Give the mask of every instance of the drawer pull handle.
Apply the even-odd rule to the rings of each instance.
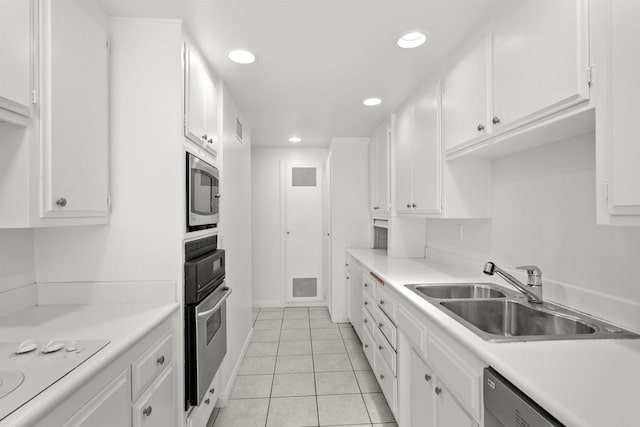
[[[367,348],[370,346],[368,344],[364,344],[364,347]]]
[[[383,374],[380,374],[380,379],[383,380],[385,378]]]
[[[143,414],[146,416],[150,416],[152,412],[152,406],[149,406],[143,409]]]
[[[381,328],[385,325],[382,323],[380,323],[378,324],[379,328]]]
[[[364,323],[368,323],[368,320],[366,319],[364,319]]]
[[[384,305],[384,300],[380,300],[380,305]]]
[[[346,279],[349,280],[350,278],[351,277],[347,276]]]
[[[368,285],[367,283],[364,283],[364,286],[365,288],[369,286]]]
[[[378,347],[379,350],[382,350],[383,348],[382,344],[381,346],[380,344]]]
[[[209,391],[209,393],[214,394],[215,392],[215,388],[211,388]]]
[[[210,403],[210,399],[208,398],[206,399],[205,400],[205,404],[209,405]]]
[[[427,382],[429,382],[431,379],[431,375],[427,374],[426,373],[424,377]]]
[[[365,306],[369,304],[368,303],[367,301],[364,301],[364,304]]]
[[[437,395],[441,395],[442,393],[442,389],[439,387],[435,387],[435,392]]]
[[[164,355],[161,355],[157,360],[157,364],[162,365],[164,365],[165,361],[165,359]]]

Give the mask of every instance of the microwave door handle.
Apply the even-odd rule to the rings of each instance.
[[[212,308],[201,313],[198,313],[197,317],[200,318],[205,317],[211,314],[217,310],[233,291],[229,288],[228,288],[225,294],[217,304]]]

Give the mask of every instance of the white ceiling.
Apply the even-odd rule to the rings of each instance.
[[[111,14],[162,17],[183,17],[190,32],[216,72],[225,80],[238,104],[247,117],[252,128],[252,143],[261,146],[291,146],[287,139],[294,134],[304,139],[298,146],[317,147],[327,146],[333,136],[368,136],[376,126],[420,85],[432,70],[475,29],[483,23],[503,0],[179,0],[100,0]],[[419,48],[407,50],[398,48],[395,41],[402,33],[415,29],[425,30],[428,35],[428,42]],[[257,62],[249,65],[237,65],[228,60],[226,54],[233,48],[249,49],[258,56]],[[373,96],[383,98],[382,106],[364,107],[361,100]]]

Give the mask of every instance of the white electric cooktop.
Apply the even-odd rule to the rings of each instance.
[[[45,390],[107,345],[111,341],[105,340],[53,341],[34,341],[28,340],[23,342],[0,342],[0,421]]]

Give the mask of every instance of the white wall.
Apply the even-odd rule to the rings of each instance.
[[[35,305],[36,301],[36,286],[29,286],[35,284],[34,243],[34,234],[32,229],[5,229],[0,231],[0,316],[8,315]]]
[[[181,241],[183,225],[183,180],[184,160],[182,148],[182,74],[181,53],[182,29],[180,21],[133,19],[111,19],[111,178],[112,212],[110,225],[99,226],[45,228],[36,230],[36,275],[38,282],[88,282],[177,280],[181,271]]]
[[[252,168],[252,199],[251,210],[252,214],[253,304],[262,306],[266,305],[279,306],[284,303],[283,298],[283,280],[281,274],[281,243],[282,232],[280,228],[281,215],[280,202],[281,193],[280,170],[280,162],[309,162],[313,161],[324,162],[328,154],[328,149],[296,148],[260,148],[254,147],[251,154]]]
[[[594,302],[588,302],[589,297],[584,295],[569,302],[582,305],[581,309],[622,323],[640,330],[640,286],[638,280],[638,262],[640,258],[640,228],[597,226],[595,216],[595,143],[593,133],[558,143],[554,143],[493,161],[492,220],[427,220],[427,246],[478,260],[478,272],[484,261],[493,260],[503,267],[510,268],[525,264],[536,264],[543,270],[543,279],[550,279],[574,286],[580,291],[594,296]],[[557,300],[570,299],[570,291],[554,291],[550,287],[549,296]],[[601,294],[620,299],[609,304]],[[458,224],[462,224],[464,241],[460,243]],[[639,305],[628,306],[631,302]]]
[[[226,284],[234,291],[227,301],[227,354],[220,373],[223,384],[229,389],[231,376],[252,326],[252,302],[251,203],[251,145],[249,125],[238,109],[228,89],[223,87],[223,121],[221,187],[221,209],[219,246],[225,249],[226,271]],[[243,143],[235,137],[237,117],[243,124]]]

